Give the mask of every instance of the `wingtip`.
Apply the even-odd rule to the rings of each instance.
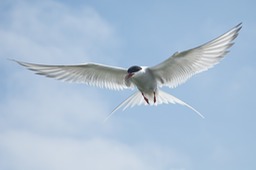
[[[242,27],[243,22],[241,22],[236,26],[238,27]]]
[[[235,30],[236,28],[236,32],[239,32],[242,28],[243,26],[241,21],[239,24],[234,27]]]
[[[18,60],[9,58],[7,59],[13,62],[15,62],[22,66],[26,66],[25,62],[22,62]]]
[[[19,61],[11,58],[7,58],[7,60],[14,62],[19,63]]]

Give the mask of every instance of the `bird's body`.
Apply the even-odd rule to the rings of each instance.
[[[138,89],[139,91],[145,95],[153,95],[153,93],[157,91],[157,82],[152,72],[149,68],[144,66],[145,67],[141,67],[141,70],[137,73],[139,74],[135,74],[129,78],[126,79],[126,81],[130,81],[130,83],[134,84]]]
[[[195,74],[202,72],[212,67],[216,64],[228,53],[228,49],[233,45],[233,40],[237,37],[238,33],[241,28],[241,24],[239,24],[226,33],[211,41],[195,48],[181,52],[177,52],[161,63],[152,67],[144,66],[133,66],[127,69],[94,63],[88,63],[77,65],[49,65],[35,64],[17,61],[20,65],[24,66],[38,74],[57,79],[72,82],[78,82],[116,90],[136,87],[140,91],[135,93],[114,109],[108,117],[112,115],[119,108],[123,107],[123,109],[143,104],[156,105],[164,103],[177,103],[188,107],[203,117],[199,112],[189,105],[173,96],[160,90],[160,87],[165,86],[173,88],[183,83]]]

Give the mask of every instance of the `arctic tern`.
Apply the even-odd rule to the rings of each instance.
[[[174,88],[188,80],[191,77],[196,74],[207,70],[220,62],[227,53],[229,48],[234,44],[233,41],[238,35],[239,30],[242,28],[242,22],[229,31],[218,37],[202,45],[185,51],[175,53],[170,57],[161,63],[151,67],[145,66],[131,66],[128,70],[124,68],[111,66],[95,63],[87,63],[75,65],[48,65],[28,63],[15,60],[17,63],[33,71],[37,74],[56,79],[71,82],[85,83],[86,84],[116,90],[129,89],[137,88],[137,91],[113,110],[107,117],[107,119],[117,110],[121,108],[124,110],[129,107],[142,104],[149,105],[167,104],[170,103],[174,104],[177,103],[186,106],[196,112],[200,117],[205,118],[202,114],[189,105],[177,98],[158,89],[163,86],[167,86],[171,88]]]

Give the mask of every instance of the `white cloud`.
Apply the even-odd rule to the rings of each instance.
[[[171,162],[177,163],[177,158],[169,154],[164,150],[165,148],[155,148],[143,146],[143,152],[140,151],[141,149],[123,144],[116,141],[100,138],[93,138],[89,139],[83,138],[64,138],[40,136],[41,135],[19,131],[10,131],[0,135],[1,140],[0,142],[1,150],[0,157],[2,161],[0,165],[0,169],[46,169],[51,170],[64,169],[89,169],[100,170],[105,169],[118,170],[122,169],[127,170],[133,169],[134,170],[172,169],[169,164]],[[182,169],[181,167],[176,169]]]
[[[104,48],[113,45],[117,45],[117,38],[112,27],[92,8],[88,7],[79,7],[79,9],[74,9],[53,1],[38,1],[34,2],[20,1],[10,1],[10,8],[7,8],[5,12],[6,15],[4,24],[0,26],[0,32],[1,38],[0,42],[1,46],[1,54],[3,54],[7,57],[23,57],[18,59],[36,60],[41,62],[52,61],[77,61],[75,60],[85,61],[85,57],[92,55],[102,54],[98,51],[104,52]]]
[[[1,169],[47,169],[51,170],[64,169],[62,170],[69,169],[108,169],[116,170],[123,169],[145,169],[146,165],[137,158],[136,153],[125,146],[121,144],[101,139],[92,139],[86,140],[82,139],[56,138],[51,137],[49,138],[33,134],[18,132],[11,132],[1,136],[1,145],[4,146],[4,151],[1,153],[5,153],[5,162],[3,162]]]
[[[98,125],[102,124],[104,118],[107,114],[108,108],[106,104],[98,99],[101,97],[95,92],[91,92],[87,90],[78,89],[63,87],[59,84],[49,84],[40,80],[38,84],[31,83],[27,84],[28,89],[22,89],[23,91],[19,93],[16,91],[14,92],[18,94],[9,93],[6,101],[0,105],[2,112],[5,113],[5,117],[0,122],[8,122],[8,127],[20,127],[28,129],[33,129],[33,131],[47,132],[50,133],[56,132],[61,133],[79,133],[82,128],[87,128],[94,123]],[[24,81],[18,84],[25,84]],[[100,107],[98,102],[102,102]]]

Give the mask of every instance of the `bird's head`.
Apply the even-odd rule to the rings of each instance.
[[[127,70],[128,76],[127,74],[127,78],[130,78],[135,74],[141,70],[142,70],[142,67],[138,66],[132,66]]]

